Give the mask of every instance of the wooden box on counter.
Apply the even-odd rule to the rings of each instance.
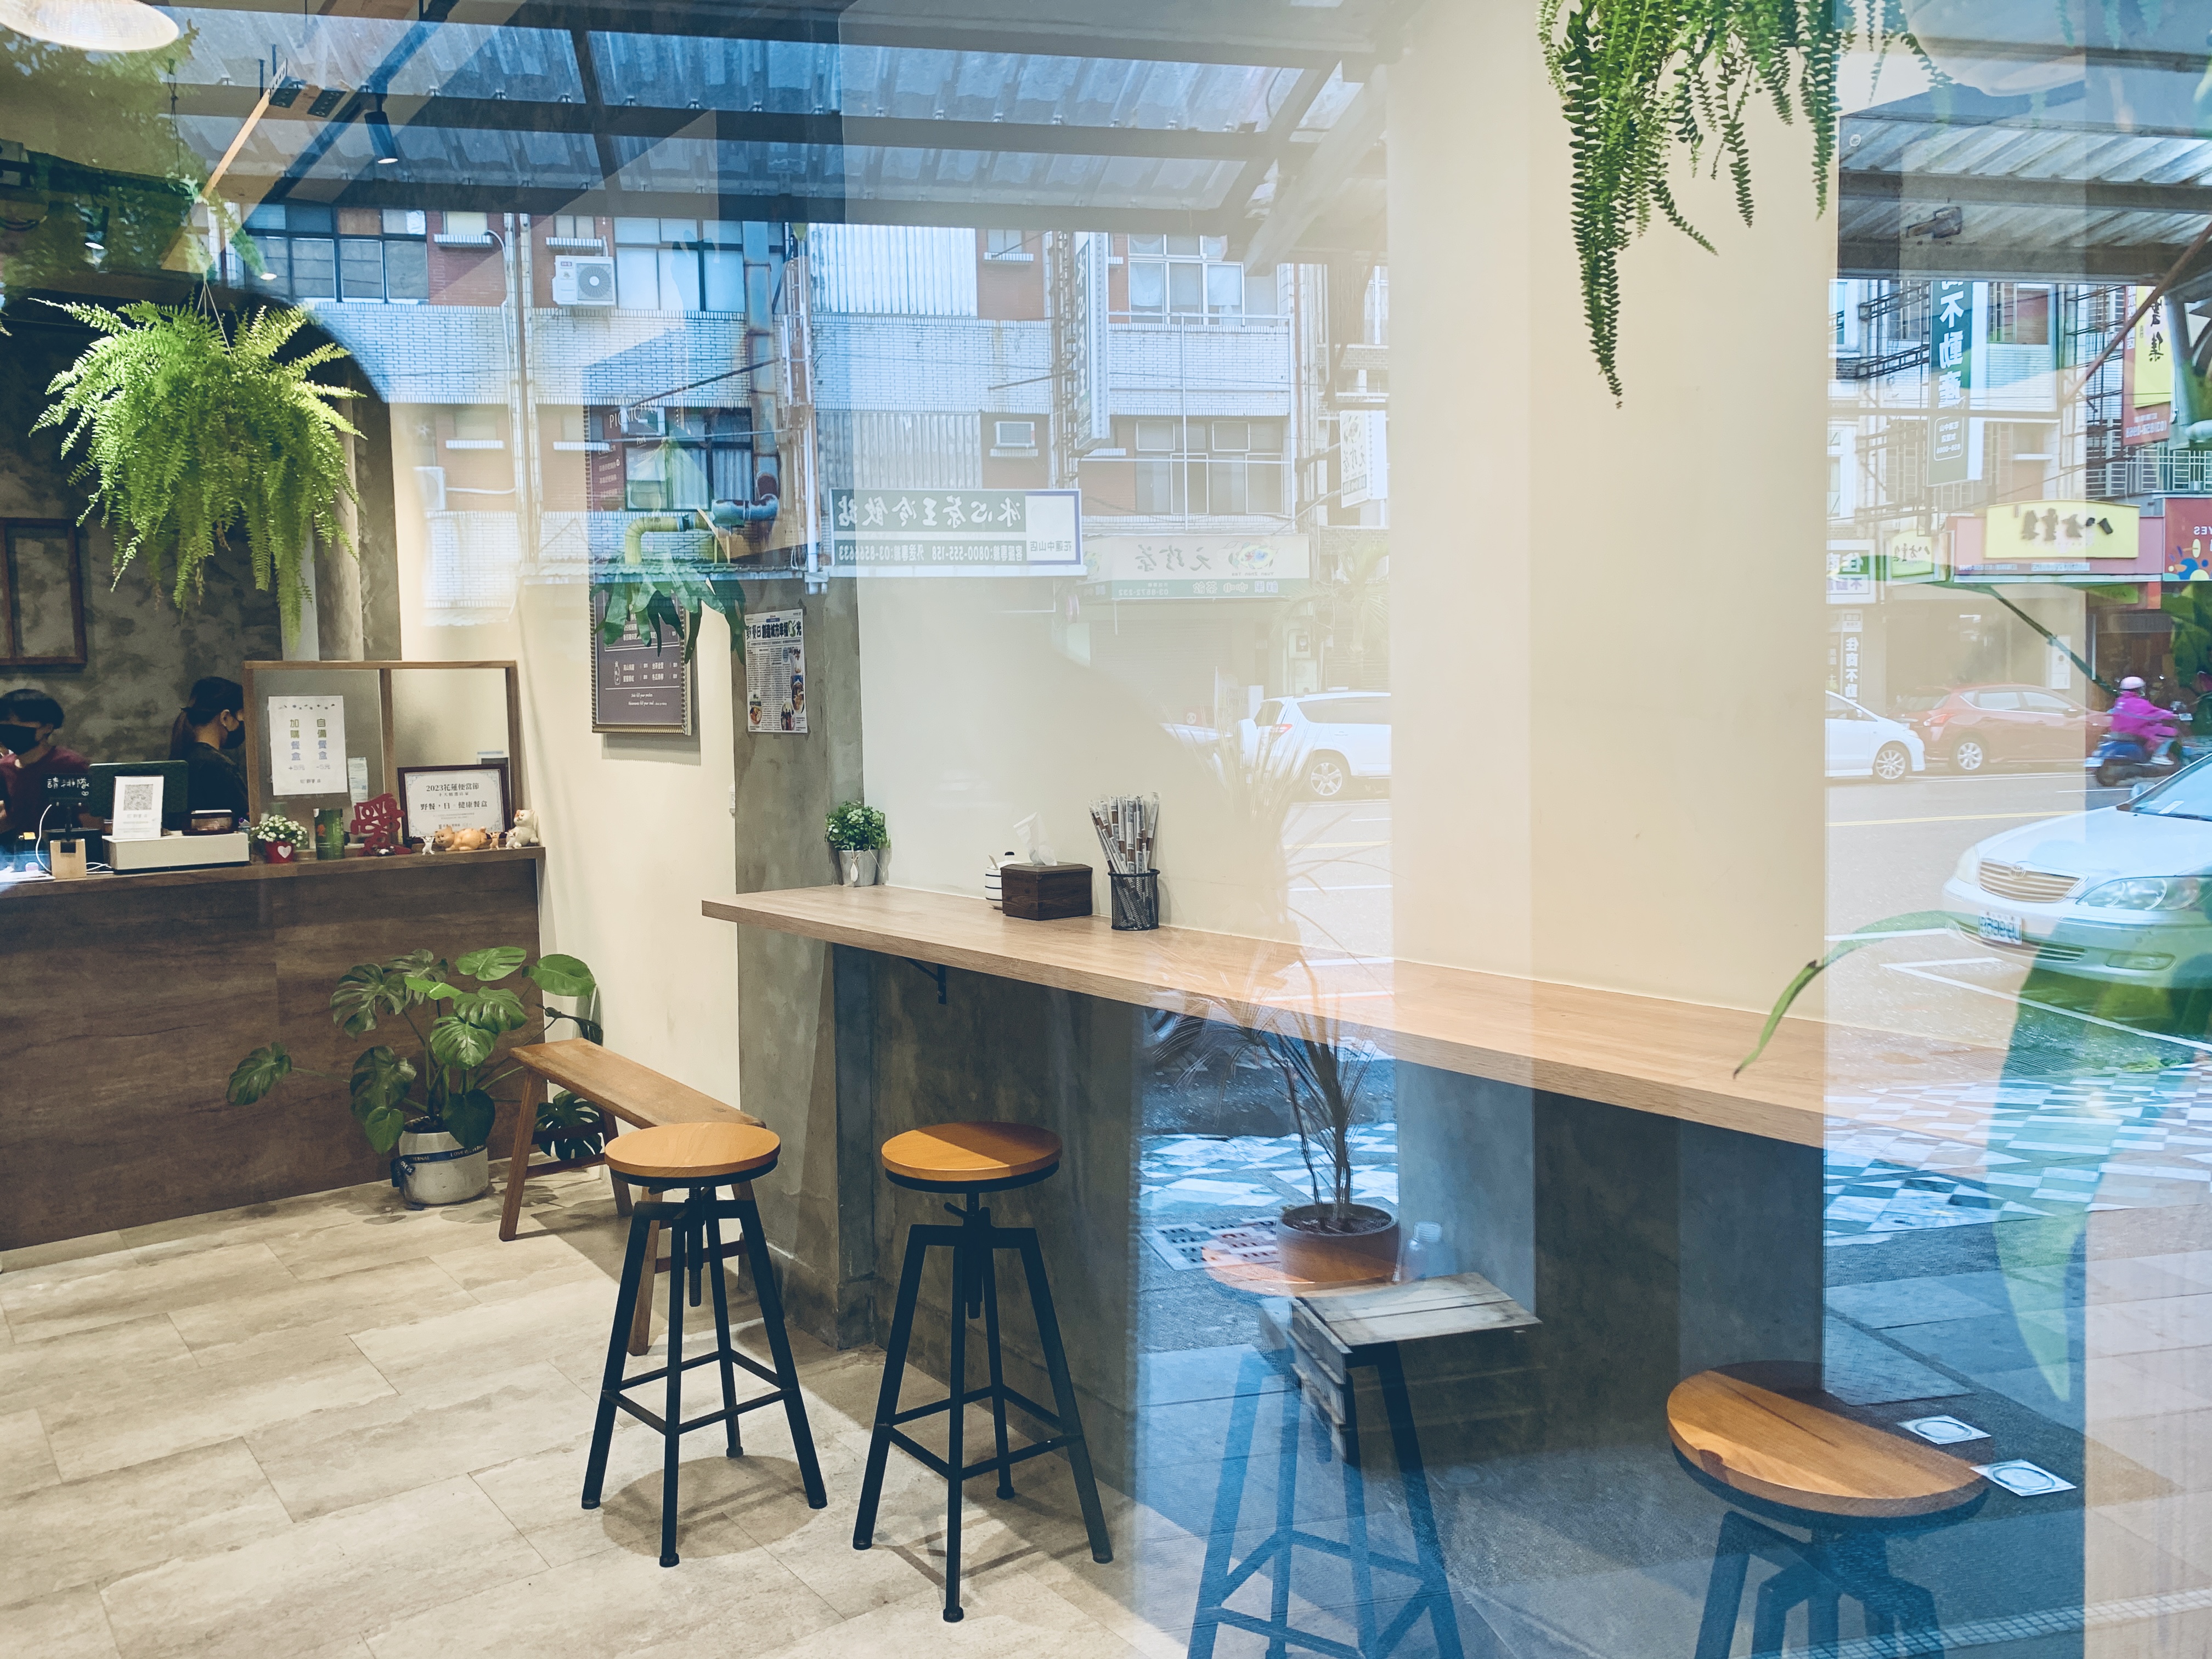
[[[1010,862],[1000,866],[1004,914],[1019,919],[1045,921],[1087,916],[1092,914],[1092,870],[1089,865],[1070,864],[1043,865],[1024,862]]]

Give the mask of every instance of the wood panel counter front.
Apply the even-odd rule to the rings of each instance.
[[[823,887],[750,893],[703,902],[708,916],[1147,1007],[1206,1016],[1255,1029],[1373,1041],[1390,1054],[1419,1065],[1817,1147],[1836,1109],[1825,1097],[1858,1082],[1887,1085],[1989,1079],[1999,1074],[2002,1055],[1898,1034],[1787,1019],[1759,1062],[1736,1078],[1732,1072],[1754,1043],[1763,1017],[1746,1012],[1413,963],[1310,957],[1294,945],[1174,927],[1115,933],[1103,915],[1039,923],[1008,918],[981,900],[909,889]]]
[[[349,1115],[343,1077],[373,1037],[350,1038],[331,1022],[328,1000],[334,982],[349,966],[427,947],[449,958],[484,945],[538,946],[538,877],[544,848],[358,860],[13,884],[0,891],[0,998],[11,1037],[0,1071],[0,1249],[18,1248],[382,1179],[387,1172]],[[272,1040],[287,1045],[299,1066],[338,1074],[331,1082],[297,1073],[252,1107],[227,1103],[227,1079],[240,1056]],[[537,1041],[536,1019],[512,1042]],[[519,986],[535,1014],[536,987]]]

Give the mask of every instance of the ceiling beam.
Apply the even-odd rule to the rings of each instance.
[[[2084,210],[2094,212],[2172,212],[2212,216],[2212,187],[2191,184],[2142,184],[2004,176],[1858,171],[1846,167],[1840,174],[1839,194],[1847,200],[1899,203],[1916,210],[1952,204]]]
[[[1263,137],[1263,150],[1247,161],[1223,201],[1223,213],[1230,218],[1241,217],[1271,169],[1287,162],[1292,139],[1307,113],[1335,71],[1310,67],[1302,72]]]
[[[2154,282],[2171,268],[2185,250],[2181,244],[2142,244],[2079,247],[2063,246],[2000,246],[1914,240],[1906,245],[1893,238],[1863,238],[1840,241],[1838,252],[1838,277],[1895,280],[1941,276],[2002,281],[2024,280]]]
[[[1294,175],[1279,179],[1273,203],[1243,252],[1244,263],[1253,270],[1267,270],[1283,261],[1385,135],[1387,114],[1387,72],[1378,66]]]
[[[847,21],[830,9],[777,7],[739,9],[709,0],[659,0],[636,6],[578,0],[454,0],[443,21],[480,27],[823,43],[894,48],[1136,61],[1328,69],[1348,57],[1363,67],[1375,59],[1376,42],[1329,19],[1331,8],[1307,8],[1307,15],[1270,10],[1263,28],[1210,29],[1201,21],[1188,31],[1099,27],[1025,27],[872,15]],[[299,16],[301,0],[198,0],[185,11],[235,11]],[[386,0],[333,0],[320,15],[390,18]]]
[[[570,103],[387,94],[383,106],[396,131],[416,130],[586,134],[601,138],[665,139],[680,133],[729,142],[998,153],[1234,160],[1258,162],[1263,174],[1272,138],[1261,133],[807,114],[606,104],[592,64],[579,49],[585,100]],[[252,88],[180,85],[174,89],[178,115],[243,119],[257,100]],[[297,99],[289,108],[271,108],[265,122],[323,125],[307,113],[307,100]],[[1324,71],[1306,72],[1326,82]]]
[[[381,168],[353,179],[331,196],[293,194],[286,199],[343,206],[418,208],[498,213],[567,213],[764,221],[1109,232],[1223,234],[1218,210],[997,204],[961,200],[921,201],[845,197],[620,190],[501,184],[418,184],[384,179]],[[231,177],[246,200],[258,199],[276,178],[243,175],[234,167]]]

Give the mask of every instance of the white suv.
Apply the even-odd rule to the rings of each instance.
[[[1257,760],[1263,744],[1285,764],[1296,769],[1307,792],[1316,800],[1340,797],[1353,780],[1388,780],[1390,770],[1391,735],[1389,693],[1346,691],[1273,699],[1262,702],[1252,718],[1240,723],[1248,763]]]

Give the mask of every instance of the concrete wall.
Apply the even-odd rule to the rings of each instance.
[[[276,597],[254,591],[244,550],[220,552],[208,566],[204,596],[180,614],[150,577],[149,566],[135,564],[117,579],[112,571],[113,537],[95,521],[81,532],[88,619],[88,663],[82,669],[0,670],[0,690],[32,684],[57,697],[69,715],[61,737],[66,744],[100,762],[167,757],[171,724],[195,679],[212,673],[239,679],[243,660],[278,655],[279,633]],[[62,458],[58,432],[29,430],[46,403],[46,386],[91,341],[88,331],[11,314],[9,334],[0,337],[0,517],[76,519],[90,497],[88,483],[70,481],[82,453]]]

